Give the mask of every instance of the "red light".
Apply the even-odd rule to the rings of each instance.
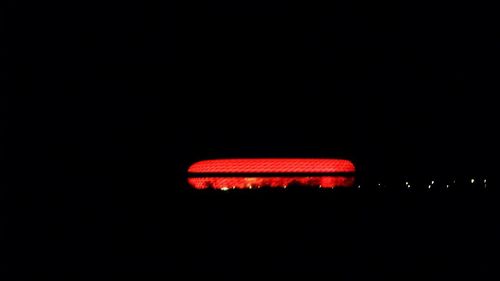
[[[229,188],[242,189],[264,187],[286,187],[290,185],[313,186],[325,188],[344,187],[351,187],[354,183],[354,175],[355,169],[353,164],[349,160],[329,159],[280,159],[230,159],[208,160],[198,162],[189,167],[188,171],[191,175],[188,181],[194,188],[199,189],[211,188],[220,189],[231,189]]]
[[[329,159],[288,159],[266,158],[264,159],[231,159],[209,160],[201,161],[194,164],[188,169],[188,173],[347,173],[355,171],[354,165],[349,160]]]

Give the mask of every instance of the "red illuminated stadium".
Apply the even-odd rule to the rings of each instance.
[[[351,187],[354,183],[354,175],[355,169],[353,163],[347,160],[335,159],[282,159],[272,158],[270,159],[230,159],[208,160],[198,162],[194,164],[188,169],[189,177],[188,181],[190,185],[197,189],[213,188],[225,190],[230,189],[248,189],[264,187],[269,187],[274,188],[278,187],[285,188],[291,185],[305,186],[326,188],[345,187]]]

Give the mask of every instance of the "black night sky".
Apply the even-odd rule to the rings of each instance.
[[[391,180],[409,177],[418,181],[434,178],[494,177],[492,163],[497,153],[496,122],[499,54],[498,17],[493,5],[474,2],[398,1],[328,1],[321,3],[247,0],[191,2],[100,1],[94,4],[87,1],[25,2],[7,1],[1,5],[2,62],[1,129],[0,151],[5,173],[1,178],[0,245],[6,249],[0,272],[28,280],[34,275],[89,280],[96,274],[106,277],[166,277],[179,272],[201,273],[216,272],[215,276],[263,276],[264,272],[313,272],[346,280],[410,276],[443,280],[450,276],[491,277],[493,261],[478,259],[466,270],[461,257],[472,255],[484,257],[498,247],[499,225],[493,219],[493,191],[428,194],[377,193],[235,194],[225,195],[190,191],[184,181],[188,165],[201,159],[247,157],[337,157],[351,159],[356,165],[360,179]],[[461,232],[457,240],[418,240],[433,230],[449,236]],[[259,234],[286,235],[294,233],[289,240],[266,240]],[[411,244],[400,237],[406,233],[423,244]],[[348,258],[327,254],[341,244],[339,251]],[[227,232],[235,233],[229,241],[217,238]],[[229,266],[217,269],[215,261],[226,260]],[[454,253],[455,243],[462,243],[464,253]],[[408,258],[412,265],[399,264],[399,257]],[[370,234],[382,228],[368,241],[360,233]],[[324,233],[334,240],[313,239]],[[263,263],[249,266],[254,256]],[[361,256],[360,267],[351,265]],[[338,234],[338,229],[350,229],[344,234]],[[285,217],[275,215],[283,210]]]

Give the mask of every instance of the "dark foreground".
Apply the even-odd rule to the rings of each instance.
[[[40,189],[32,188],[3,191],[2,209],[1,244],[4,257],[0,269],[3,275],[15,277],[7,280],[31,280],[43,278],[71,280],[168,280],[180,274],[186,278],[199,275],[235,280],[251,277],[298,277],[302,280],[408,280],[452,280],[458,278],[469,280],[497,280],[497,275],[500,226],[497,215],[499,207],[494,186],[458,184],[452,189],[436,188],[430,191],[424,188],[412,190],[387,186],[379,190],[375,184],[349,190],[307,190],[195,191],[186,189],[174,192],[97,187],[60,188]]]

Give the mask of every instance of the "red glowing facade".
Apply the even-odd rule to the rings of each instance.
[[[346,187],[351,187],[354,183],[354,175],[355,169],[353,163],[347,160],[333,159],[281,159],[274,158],[270,159],[230,159],[208,160],[198,162],[194,164],[188,169],[189,177],[188,181],[190,185],[197,189],[213,188],[226,190],[229,189],[247,189],[265,187],[275,188],[278,187],[285,188],[291,185],[310,186],[325,188]]]

